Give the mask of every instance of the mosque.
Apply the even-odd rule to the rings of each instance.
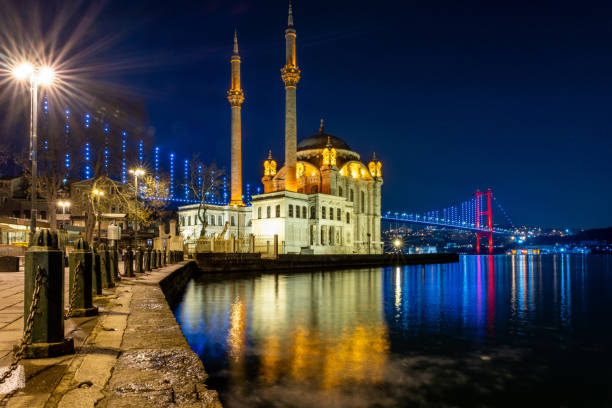
[[[382,166],[374,154],[367,167],[343,139],[326,133],[322,120],[318,134],[302,139],[298,144],[296,94],[301,72],[297,64],[296,37],[291,4],[289,4],[288,26],[285,31],[286,49],[286,65],[280,70],[285,89],[285,106],[284,165],[280,168],[270,152],[263,164],[263,177],[264,193],[252,197],[251,207],[245,207],[242,197],[241,109],[245,98],[241,83],[241,59],[239,55],[237,36],[234,36],[234,47],[231,59],[231,87],[227,95],[231,108],[231,199],[228,206],[208,205],[206,234],[228,239],[231,236],[242,238],[251,234],[257,239],[269,239],[277,235],[285,253],[343,254],[360,253],[382,253],[383,245],[381,238],[381,208]],[[196,224],[198,205],[189,205],[178,208],[180,231],[186,241],[198,239],[201,226]]]

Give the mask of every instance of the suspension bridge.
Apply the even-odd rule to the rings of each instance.
[[[493,251],[493,234],[513,234],[514,225],[503,207],[495,197],[490,188],[486,192],[476,191],[470,199],[444,208],[417,213],[413,212],[396,212],[388,211],[382,214],[382,219],[386,221],[442,227],[472,231],[476,234],[476,250],[480,253],[480,239],[486,239],[489,253]],[[493,220],[493,210],[496,206],[505,220],[503,225],[494,225]]]

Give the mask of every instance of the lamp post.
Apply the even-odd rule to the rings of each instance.
[[[38,101],[38,87],[52,84],[55,74],[52,68],[45,66],[36,69],[31,63],[24,62],[13,69],[13,73],[16,78],[20,80],[29,80],[30,88],[30,121],[29,126],[30,150],[32,166],[31,208],[31,221],[29,242],[31,243],[34,234],[36,230],[36,215],[37,211],[36,207],[37,193],[37,123]]]
[[[66,212],[66,208],[69,208],[71,204],[70,201],[63,201],[61,200],[57,202],[57,205],[62,208],[62,216],[63,214],[62,221],[62,228],[64,228],[65,216]]]
[[[136,199],[138,199],[138,177],[140,176],[142,176],[146,173],[145,172],[142,168],[137,168],[135,169],[130,169],[129,172],[130,174],[134,175],[135,183],[135,191]]]
[[[95,202],[97,202],[96,209],[96,215],[98,231],[97,232],[97,236],[98,246],[101,242],[101,231],[100,202],[100,198],[104,195],[104,191],[98,190],[99,189],[95,189],[91,192],[94,197]]]

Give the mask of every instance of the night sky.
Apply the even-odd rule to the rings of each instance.
[[[383,210],[420,211],[442,207],[469,199],[476,188],[491,188],[516,224],[592,228],[612,225],[611,155],[612,151],[612,4],[556,1],[507,2],[405,1],[358,1],[294,0],[294,13],[302,78],[298,86],[298,141],[317,132],[320,118],[325,118],[326,131],[345,140],[367,162],[374,151],[383,164]],[[181,160],[201,151],[201,158],[229,168],[230,110],[225,94],[229,86],[229,65],[234,27],[238,30],[246,102],[243,106],[243,182],[259,183],[268,148],[282,164],[284,125],[284,90],[279,71],[284,64],[284,32],[287,22],[287,1],[172,1],[133,0],[108,2],[91,29],[92,37],[115,33],[120,39],[103,52],[115,59],[127,55],[148,60],[147,64],[122,73],[119,80],[145,98],[156,140],[164,152],[175,151]]]

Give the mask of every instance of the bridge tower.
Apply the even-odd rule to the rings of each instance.
[[[477,189],[475,194],[476,198],[476,251],[478,255],[480,252],[480,237],[488,238],[488,251],[491,255],[493,251],[493,231],[492,212],[491,201],[492,193],[490,188],[485,192],[481,192]],[[487,210],[480,209],[480,196],[487,196]],[[481,215],[486,215],[486,225],[483,225],[481,231]]]

